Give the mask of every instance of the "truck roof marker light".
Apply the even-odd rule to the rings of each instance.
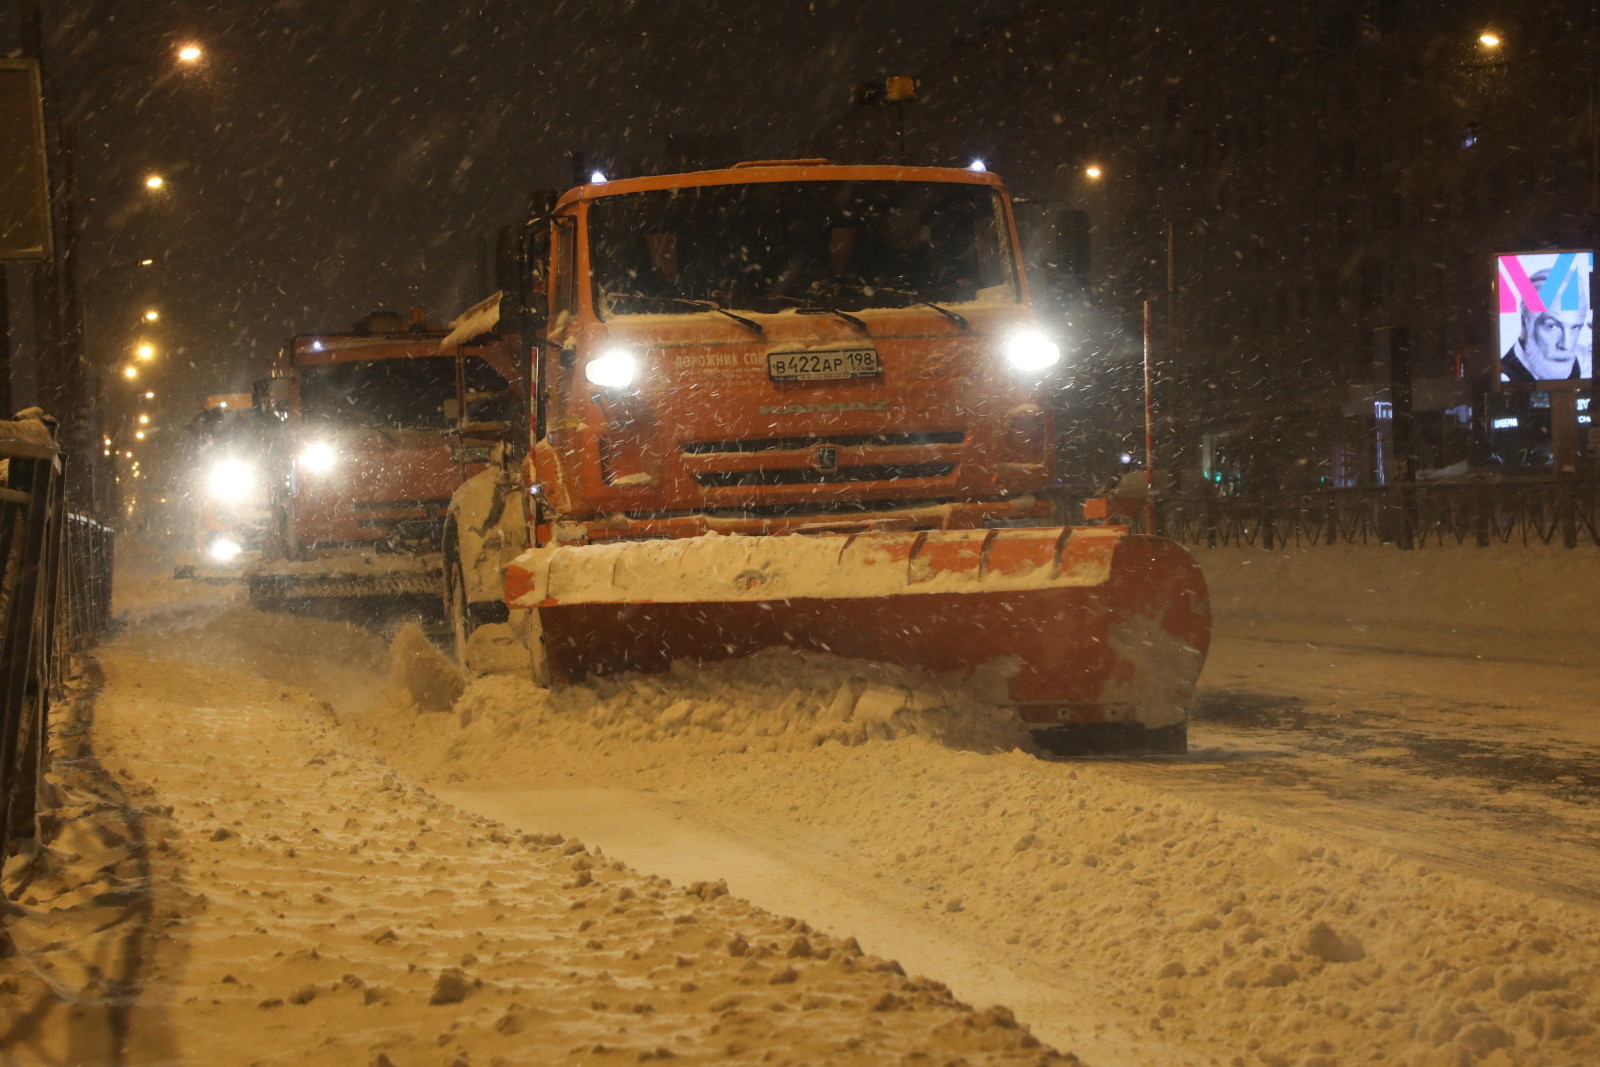
[[[969,170],[975,172],[985,172],[987,169],[984,160],[980,158],[976,158],[967,166]]]
[[[594,170],[590,176],[590,183],[595,184],[605,184],[608,180],[607,176],[600,170]]]
[[[1004,356],[1014,370],[1026,372],[1045,371],[1057,364],[1061,357],[1060,346],[1036,329],[1024,329],[1012,335],[1004,343]]]
[[[591,384],[610,389],[625,389],[632,385],[638,370],[637,360],[632,354],[622,349],[610,349],[588,362],[584,368],[584,376]]]

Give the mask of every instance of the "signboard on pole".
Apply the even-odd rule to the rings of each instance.
[[[1497,255],[1498,380],[1503,383],[1526,384],[1546,389],[1563,382],[1586,383],[1593,381],[1593,316],[1590,298],[1590,278],[1595,264],[1593,251],[1559,251]]]
[[[0,152],[0,261],[39,261],[51,258],[51,227],[50,196],[39,62],[33,59],[0,59],[0,146],[5,146]]]

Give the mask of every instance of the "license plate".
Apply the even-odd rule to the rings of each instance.
[[[880,354],[872,347],[854,349],[787,352],[769,352],[767,356],[768,376],[772,381],[806,381],[876,377],[881,375],[882,367]]]

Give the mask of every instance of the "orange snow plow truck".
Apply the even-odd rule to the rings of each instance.
[[[528,401],[523,415],[492,426],[494,460],[454,496],[444,535],[446,605],[465,666],[501,670],[531,649],[535,676],[550,683],[621,670],[665,670],[674,659],[713,660],[782,645],[942,672],[987,670],[1043,746],[1060,754],[1186,751],[1188,714],[1211,632],[1206,590],[1198,566],[1177,544],[1117,527],[1061,527],[1045,494],[1054,477],[1054,432],[1045,394],[1062,352],[1031,313],[1009,198],[996,175],[959,169],[843,165],[804,159],[588,184],[549,198],[501,239],[500,292],[456,319],[440,350],[489,359]]]
[[[450,498],[469,472],[451,435],[458,373],[465,368],[505,385],[480,363],[441,356],[438,346],[444,331],[428,326],[421,308],[414,308],[409,323],[392,313],[373,313],[345,333],[302,334],[290,339],[258,398],[278,428],[268,465],[273,519],[263,560],[247,575],[251,600],[262,604],[313,599],[437,597],[441,586],[440,538]]]

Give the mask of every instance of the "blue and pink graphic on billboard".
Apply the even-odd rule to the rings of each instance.
[[[1549,383],[1593,378],[1592,332],[1593,326],[1589,281],[1595,264],[1593,251],[1566,251],[1503,255],[1497,256],[1499,344],[1497,348],[1499,381],[1517,383]]]

